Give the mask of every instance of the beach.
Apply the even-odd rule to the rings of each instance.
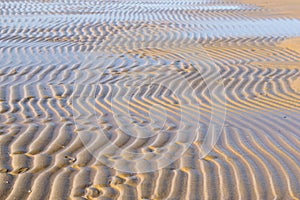
[[[112,0],[56,0],[10,1],[0,1],[0,200],[27,200],[142,199],[195,200],[226,199],[300,199],[300,2],[292,0],[282,2],[269,0],[181,0],[177,1],[135,0],[130,1]]]

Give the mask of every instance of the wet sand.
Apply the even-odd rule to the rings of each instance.
[[[297,1],[276,2],[253,0],[227,1],[128,1],[0,1],[0,162],[0,199],[60,200],[67,199],[300,199],[300,50],[299,46],[300,24]]]

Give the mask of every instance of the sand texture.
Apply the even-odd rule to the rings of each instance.
[[[176,1],[152,0],[48,0],[16,1],[0,0],[0,200],[29,200],[138,199],[203,200],[228,199],[300,199],[300,21],[296,12],[290,13],[300,4],[296,1],[287,1],[285,7],[280,7],[280,12],[273,6],[261,1],[181,0]]]

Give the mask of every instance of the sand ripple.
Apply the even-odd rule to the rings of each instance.
[[[299,84],[300,54],[295,48],[279,45],[287,39],[300,36],[300,20],[291,17],[277,16],[256,5],[210,1],[74,1],[0,1],[0,127],[0,199],[218,199],[300,199],[300,124],[300,99]],[[99,128],[105,131],[107,139],[95,146],[105,158],[104,163],[97,160],[79,135],[92,132]],[[220,137],[212,152],[199,159],[212,115],[214,110],[214,132],[219,126],[223,127]],[[119,166],[135,167],[139,170],[158,167],[157,171],[141,173],[127,172],[110,168],[105,161]],[[185,153],[169,165],[161,166],[167,158],[165,152],[172,152],[185,148]],[[146,161],[140,165],[132,166],[118,160],[129,160],[140,159]],[[114,143],[119,149],[104,152],[107,142]],[[133,123],[153,130],[147,132],[142,129],[131,129]],[[128,151],[138,153],[137,157],[132,158]],[[197,130],[189,129],[196,120]],[[224,95],[219,94],[220,84],[224,89]],[[91,120],[94,115],[98,117],[96,124]],[[187,148],[183,144],[187,141],[192,144]],[[121,130],[130,130],[130,134],[124,134]],[[179,126],[182,119],[186,126]],[[131,97],[129,105],[125,97]],[[98,139],[91,135],[90,141]],[[226,111],[226,120],[222,121]]]

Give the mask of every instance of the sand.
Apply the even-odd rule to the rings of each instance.
[[[300,7],[299,1],[295,0],[276,1],[272,0],[238,0],[238,2],[249,4],[254,4],[262,7],[270,11],[274,14],[279,15],[286,17],[293,17],[298,18],[300,15],[299,11]]]
[[[300,32],[299,3],[295,0],[281,2],[252,0],[218,1],[203,0],[157,1],[140,0],[128,1],[93,0],[21,1],[0,1],[0,178],[0,199],[60,200],[69,199],[278,199],[300,199],[300,60],[299,36]]]

